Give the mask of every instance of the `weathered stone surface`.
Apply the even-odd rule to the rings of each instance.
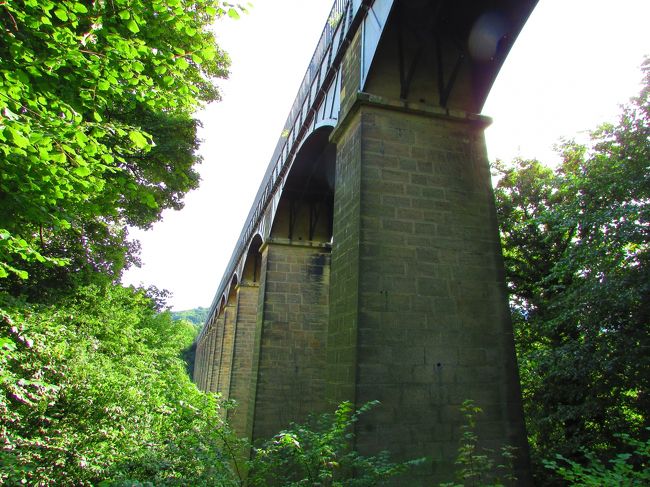
[[[459,410],[464,399],[473,399],[485,411],[479,420],[478,433],[486,445],[511,444],[526,452],[517,373],[488,164],[480,122],[402,110],[376,103],[362,102],[353,107],[343,128],[338,133],[337,176],[332,257],[331,312],[328,349],[329,398],[356,400],[357,405],[378,398],[383,404],[360,421],[357,444],[367,454],[387,448],[402,458],[426,456],[434,459],[409,481],[409,485],[423,485],[451,479],[463,420]]]
[[[235,337],[236,297],[224,308],[223,333],[223,337],[221,341],[220,364],[219,369],[218,380],[216,389],[222,396],[222,398],[226,400],[230,398],[230,389],[233,360],[233,352]]]
[[[310,413],[324,410],[326,333],[329,310],[329,280],[330,252],[329,245],[315,245],[295,243],[277,243],[271,242],[262,249],[262,273],[257,320],[257,338],[258,360],[256,374],[255,404],[252,416],[252,438],[268,438],[293,421],[304,421]]]
[[[208,370],[209,368],[207,385],[206,389],[212,392],[219,392],[219,379],[221,368],[223,345],[225,315],[222,311],[215,321],[213,328],[210,332],[209,336],[211,337],[212,344],[210,348]]]
[[[252,382],[256,317],[257,319],[257,307],[259,288],[259,284],[244,282],[237,287],[237,308],[230,392],[230,398],[237,402],[237,408],[228,414],[231,424],[236,433],[243,437],[250,437],[252,430],[252,425],[249,420],[249,411],[252,407],[253,398],[250,386]]]

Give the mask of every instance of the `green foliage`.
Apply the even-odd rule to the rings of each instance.
[[[209,309],[207,308],[200,307],[189,310],[171,312],[172,319],[177,320],[183,320],[189,323],[199,332],[206,320]],[[189,376],[193,378],[196,350],[196,344],[193,342],[190,346],[183,350],[183,358],[186,364],[186,370]]]
[[[465,423],[462,427],[463,432],[460,441],[457,458],[455,462],[457,466],[456,474],[458,483],[443,483],[440,487],[465,487],[469,486],[494,487],[502,487],[506,485],[514,485],[517,479],[514,474],[515,448],[507,445],[501,448],[500,463],[496,461],[497,457],[494,451],[479,446],[479,437],[476,431],[476,422],[478,415],[482,413],[482,409],[474,404],[473,400],[465,400],[460,408],[465,418]]]
[[[544,461],[545,467],[552,470],[558,474],[571,485],[596,487],[612,485],[631,486],[645,486],[650,485],[650,440],[640,441],[632,438],[624,434],[619,436],[632,452],[619,453],[605,465],[592,451],[583,451],[585,462],[581,463],[568,459],[560,455],[556,455],[557,460],[549,461]]]
[[[375,402],[367,403],[356,412],[350,402],[343,402],[333,414],[322,415],[305,425],[292,424],[289,429],[281,432],[258,448],[254,449],[253,458],[249,465],[249,474],[246,486],[308,486],[312,485],[350,487],[372,486],[404,472],[409,468],[422,462],[418,460],[400,463],[391,463],[388,452],[382,452],[376,456],[364,457],[353,448],[353,428],[358,416],[379,403]]]
[[[238,17],[242,7],[213,0],[19,0],[0,3],[0,207],[0,388],[0,483],[40,485],[238,485],[230,465],[237,442],[222,418],[217,397],[199,392],[186,375],[180,355],[192,342],[197,329],[187,321],[173,321],[169,313],[161,312],[165,292],[136,290],[114,285],[124,268],[137,263],[138,244],[128,239],[127,225],[146,228],[159,219],[164,208],[181,209],[184,193],[198,186],[197,121],[191,117],[198,107],[220,97],[213,79],[227,76],[228,58],[216,45],[211,27],[218,16]]]
[[[154,303],[143,291],[119,287],[88,287],[56,306],[30,305],[3,295],[0,330],[0,440],[3,446],[0,455],[0,481],[8,484],[51,485],[95,485],[101,482],[138,481],[164,485],[235,485],[223,442],[236,443],[227,426],[222,422],[216,397],[199,392],[186,375],[179,354],[193,339],[195,331],[191,325],[171,320],[169,313],[158,313]]]
[[[146,228],[159,219],[163,209],[182,207],[181,196],[198,185],[198,175],[192,167],[198,162],[196,137],[197,121],[191,117],[199,105],[219,98],[213,79],[226,76],[229,59],[216,45],[210,27],[220,15],[236,16],[241,7],[213,0],[117,0],[109,1],[63,0],[19,0],[0,3],[0,152],[0,278],[13,277],[3,285],[15,294],[30,292],[33,299],[42,297],[40,290],[89,282],[100,274],[110,281],[118,277],[123,267],[134,262],[137,247],[128,242],[125,224]],[[51,269],[64,264],[64,270]]]
[[[173,319],[178,320],[184,320],[188,321],[194,325],[198,330],[202,327],[206,320],[209,309],[204,307],[199,307],[194,309],[179,311],[172,311],[171,314]]]
[[[535,161],[516,160],[511,166],[497,165],[502,177],[496,190],[498,212],[512,306],[528,429],[540,482],[546,476],[540,460],[552,450],[575,462],[581,457],[580,448],[586,448],[602,458],[611,456],[622,447],[620,433],[638,436],[647,425],[650,408],[650,354],[650,335],[648,331],[650,311],[650,190],[650,62],[644,63],[645,85],[639,97],[624,109],[618,125],[604,125],[592,134],[589,147],[566,141],[561,147],[564,162],[554,171]]]

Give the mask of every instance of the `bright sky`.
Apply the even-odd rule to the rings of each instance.
[[[220,44],[230,55],[232,63],[230,80],[220,82],[223,100],[210,106],[199,115],[203,123],[201,153],[205,161],[199,168],[202,178],[201,188],[187,195],[185,208],[179,212],[165,212],[164,219],[147,232],[132,230],[132,236],[142,241],[142,267],[127,271],[123,280],[126,284],[154,285],[173,292],[169,303],[175,311],[210,305],[230,257],[332,4],[334,0],[254,0],[254,6],[248,15],[238,21],[223,20],[215,27]],[[490,161],[497,158],[509,160],[518,155],[556,163],[552,147],[562,137],[584,137],[586,132],[604,121],[615,121],[620,105],[639,92],[643,57],[650,54],[650,0],[540,0],[510,53],[482,111],[495,121],[486,132]]]

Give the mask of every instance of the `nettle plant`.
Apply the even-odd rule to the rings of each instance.
[[[501,447],[499,454],[490,449],[479,447],[479,435],[476,433],[477,417],[482,413],[482,409],[469,399],[464,401],[460,409],[465,418],[456,461],[456,482],[444,483],[439,487],[467,487],[471,486],[492,487],[503,487],[507,485],[514,485],[517,479],[514,473],[515,447],[507,445]]]
[[[333,414],[325,414],[314,417],[304,425],[292,423],[287,430],[282,431],[273,438],[253,450],[253,455],[249,465],[249,475],[245,486],[321,486],[360,487],[377,485],[381,482],[399,475],[424,461],[420,459],[403,462],[394,462],[390,460],[389,452],[384,451],[375,456],[364,457],[353,448],[354,431],[353,427],[361,414],[378,405],[379,401],[372,401],[355,410],[351,402],[342,402]]]

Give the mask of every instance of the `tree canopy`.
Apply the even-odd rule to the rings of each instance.
[[[208,315],[209,308],[201,307],[190,309],[191,310],[178,311],[172,312],[172,318],[178,320],[184,320],[188,321],[198,328],[202,327],[206,320]]]
[[[225,485],[233,475],[222,454],[228,427],[222,424],[217,397],[199,392],[189,380],[181,354],[191,343],[197,330],[187,321],[174,321],[159,306],[165,292],[124,288],[116,282],[123,268],[137,261],[138,242],[128,241],[128,225],[146,228],[161,217],[162,209],[181,209],[183,196],[198,185],[197,124],[192,114],[202,105],[220,98],[214,80],[227,76],[228,57],[215,43],[212,25],[219,16],[237,17],[241,7],[212,0],[20,0],[0,3],[0,207],[0,388],[0,483],[40,485],[80,485],[147,480],[160,484],[190,483]]]
[[[644,64],[644,86],[639,96],[625,107],[618,123],[604,125],[591,134],[591,144],[585,145],[568,140],[561,145],[562,162],[554,171],[535,160],[517,160],[513,164],[496,166],[501,176],[496,193],[502,241],[511,295],[528,426],[532,444],[540,459],[554,450],[572,459],[580,458],[580,448],[589,448],[603,455],[623,446],[620,433],[647,436],[650,406],[650,167],[650,61]]]
[[[14,277],[4,284],[23,292],[45,279],[50,288],[74,275],[78,281],[87,282],[90,274],[115,279],[124,267],[136,261],[137,245],[128,242],[126,225],[146,228],[159,219],[163,208],[182,208],[182,195],[198,186],[197,123],[191,116],[200,105],[220,98],[213,80],[227,76],[228,57],[216,44],[210,25],[221,15],[237,16],[240,7],[214,0],[21,0],[0,3],[0,155],[0,278]],[[34,279],[24,281],[30,273]]]
[[[114,286],[78,288],[74,296],[59,300],[57,305],[32,305],[0,295],[0,439],[0,483],[38,485],[97,485],[102,481],[125,481],[125,485],[147,480],[158,485],[235,485],[228,480],[235,477],[223,455],[224,439],[235,442],[219,413],[218,401],[214,396],[199,392],[191,382],[179,352],[193,341],[195,329],[189,322],[173,321],[168,313],[161,313],[143,291]]]

